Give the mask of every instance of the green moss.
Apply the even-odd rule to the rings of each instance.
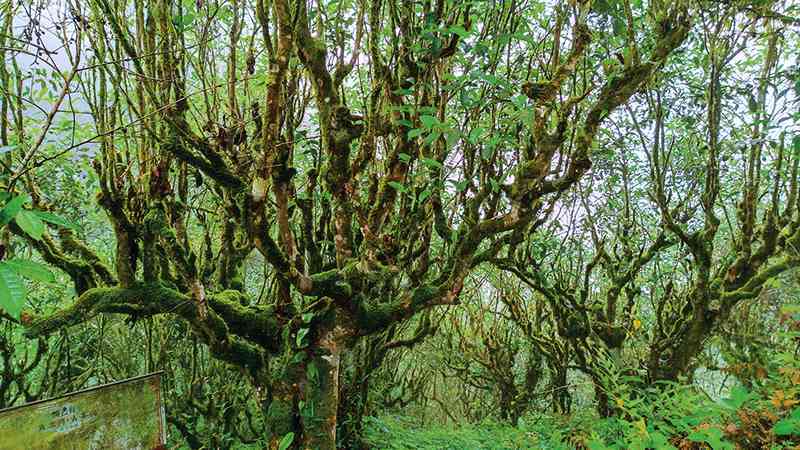
[[[348,298],[352,296],[352,287],[344,280],[340,271],[336,270],[331,270],[312,275],[311,274],[312,290],[309,294],[319,296],[324,295],[341,298]]]
[[[274,397],[270,403],[267,410],[265,420],[269,430],[273,437],[279,439],[288,433],[294,431],[293,423],[294,415],[293,403],[291,398]]]
[[[48,316],[35,318],[27,325],[25,333],[30,337],[43,335],[87,321],[101,313],[119,313],[139,317],[143,317],[166,313],[171,313],[179,315],[210,334],[209,339],[218,339],[224,341],[230,332],[251,340],[271,351],[278,351],[280,347],[280,327],[275,318],[274,312],[269,308],[261,308],[242,306],[243,293],[235,291],[226,291],[211,295],[207,298],[211,310],[206,320],[199,322],[196,303],[189,297],[161,283],[137,283],[129,288],[94,288],[87,291],[77,299],[73,305]]]
[[[233,336],[224,344],[218,348],[211,346],[211,349],[214,356],[235,366],[246,369],[252,377],[258,378],[266,364],[262,351],[252,344]]]
[[[243,300],[246,301],[246,296],[239,291],[228,290],[209,296],[208,301],[212,309],[223,318],[229,327],[239,334],[257,342],[265,348],[272,351],[277,351],[281,348],[280,341],[280,327],[272,308],[247,307],[243,305]]]
[[[432,286],[426,285],[413,290],[410,296],[402,296],[389,302],[381,302],[364,299],[358,303],[356,311],[356,321],[359,328],[368,333],[381,329],[387,324],[391,323],[411,314],[425,307],[427,303],[436,297],[439,290]]]
[[[228,282],[230,289],[235,290],[244,290],[244,281],[242,275],[237,270],[236,273],[230,278]]]
[[[266,365],[264,350],[275,352],[281,349],[280,328],[271,309],[242,306],[243,294],[233,290],[211,295],[206,299],[210,307],[206,318],[200,318],[196,303],[192,298],[161,283],[136,283],[128,288],[94,288],[87,291],[77,299],[73,305],[46,317],[35,318],[27,324],[25,334],[29,337],[40,336],[87,321],[101,313],[119,313],[137,317],[144,317],[165,313],[176,314],[189,322],[198,336],[207,344],[215,357],[247,370],[255,378],[260,378]]]
[[[26,329],[25,334],[31,338],[84,322],[101,313],[119,313],[137,316],[148,316],[171,310],[177,313],[185,311],[187,307],[194,307],[187,296],[159,284],[149,284],[137,283],[128,288],[114,287],[92,288],[83,293],[72,306],[45,317],[37,318],[30,322]]]

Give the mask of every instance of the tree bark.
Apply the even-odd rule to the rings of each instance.
[[[367,397],[369,389],[369,377],[365,375],[365,367],[359,363],[363,361],[356,356],[358,349],[354,349],[341,360],[338,420],[339,424],[337,437],[339,442],[339,447],[352,450],[368,450],[363,441],[363,418],[367,411]]]
[[[335,450],[337,443],[337,434],[339,399],[339,371],[342,351],[346,348],[349,333],[345,327],[338,322],[336,313],[330,310],[313,331],[315,335],[310,345],[293,353],[284,366],[271,376],[271,380],[280,380],[272,385],[272,395],[267,407],[267,414],[270,449],[278,449],[282,440],[287,439],[288,433],[293,433],[291,449]]]

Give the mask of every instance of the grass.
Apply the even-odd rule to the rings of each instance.
[[[489,420],[476,424],[466,424],[452,427],[435,425],[422,427],[409,418],[400,416],[384,416],[379,418],[369,417],[366,423],[366,440],[372,448],[384,450],[434,449],[441,450],[464,450],[468,449],[481,450],[530,449],[565,449],[570,448],[559,442],[561,436],[548,436],[541,431],[541,427],[531,427],[524,425],[517,427]]]

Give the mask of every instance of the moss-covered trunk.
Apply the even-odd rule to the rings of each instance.
[[[343,366],[340,375],[338,424],[338,433],[339,447],[352,450],[364,450],[368,449],[363,440],[363,418],[367,410],[367,397],[369,389],[369,378],[363,375],[363,368],[357,366],[358,360],[354,358],[347,358],[347,363]]]
[[[651,345],[647,361],[648,381],[652,384],[662,381],[676,382],[682,377],[686,377],[691,380],[695,359],[702,353],[706,341],[713,333],[717,318],[704,308],[697,307],[690,322],[685,325],[683,330],[671,339],[658,342]]]
[[[569,387],[567,379],[567,371],[566,366],[561,365],[556,367],[552,375],[553,378],[551,395],[552,397],[552,408],[555,413],[565,414],[569,414],[571,410],[571,403],[572,401]]]
[[[596,407],[597,413],[602,417],[611,417],[615,415],[615,411],[610,402],[609,397],[604,387],[599,383],[595,382],[594,386]]]
[[[279,449],[282,443],[291,440],[292,444],[287,448],[296,449],[332,450],[336,449],[339,399],[339,367],[346,334],[345,329],[337,324],[334,318],[326,318],[322,324],[318,324],[310,334],[315,335],[309,345],[287,356],[287,361],[278,373],[273,374],[272,379],[277,381],[271,385],[271,396],[267,405],[267,420],[269,428],[269,449]]]
[[[304,432],[303,448],[318,449],[336,449],[336,432],[338,419],[339,387],[340,343],[337,338],[338,329],[332,328],[325,331],[320,338],[307,366],[306,381],[304,388],[305,405],[301,410],[302,423]]]

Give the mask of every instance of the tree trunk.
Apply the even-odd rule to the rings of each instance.
[[[340,400],[338,414],[339,428],[337,434],[339,448],[354,450],[368,450],[363,440],[363,418],[367,411],[367,397],[369,390],[369,378],[365,373],[365,368],[362,364],[362,359],[357,356],[358,346],[343,357],[341,362],[339,396]]]
[[[324,330],[319,339],[307,367],[306,375],[304,407],[301,411],[302,423],[304,430],[304,448],[330,450],[336,449],[336,440],[337,418],[339,398],[339,372],[343,331],[338,325],[334,326]]]
[[[596,382],[595,381],[594,386],[596,403],[596,407],[598,414],[602,417],[610,417],[614,415],[614,409],[611,405],[609,397],[604,388],[600,383]]]
[[[571,397],[567,382],[567,372],[566,367],[559,366],[556,368],[551,367],[553,380],[552,385],[552,396],[553,412],[561,414],[569,414],[571,409]]]
[[[514,400],[515,394],[509,386],[501,381],[499,385],[498,401],[500,410],[500,419],[503,421],[510,422],[515,419],[513,417]]]
[[[289,440],[288,434],[292,433],[290,449],[334,450],[336,448],[339,398],[339,371],[341,354],[347,333],[334,319],[326,319],[324,324],[317,327],[315,331],[316,337],[308,348],[293,354],[279,374],[273,374],[272,380],[281,380],[272,385],[272,395],[267,408],[267,419],[270,435],[269,446],[271,450],[279,448],[282,440]]]
[[[678,381],[679,377],[684,376],[691,378],[692,365],[695,358],[702,353],[706,341],[712,333],[715,322],[713,317],[704,312],[695,312],[691,322],[685,329],[682,334],[670,341],[651,346],[647,361],[648,379],[651,384],[660,381]]]

